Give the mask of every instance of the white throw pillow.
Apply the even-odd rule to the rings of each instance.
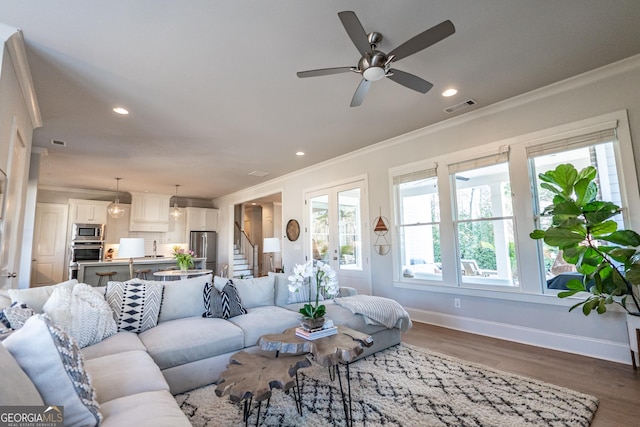
[[[2,343],[15,359],[34,384],[46,405],[53,405],[64,406],[64,426],[74,426],[83,427],[100,425],[102,418],[89,375],[84,368],[84,359],[75,341],[63,331],[55,326],[51,320],[45,315],[36,315],[29,318],[23,327],[8,337]]]
[[[80,348],[95,344],[116,333],[117,328],[112,311],[102,295],[91,286],[80,282],[74,286],[72,292],[65,288],[57,288],[42,309],[51,318],[53,322],[76,340]]]
[[[75,278],[55,285],[21,289],[9,289],[8,292],[13,302],[17,301],[26,303],[30,307],[37,313],[42,313],[44,305],[53,293],[56,288],[63,287],[70,289],[78,282]]]
[[[275,278],[272,276],[265,276],[260,278],[240,279],[233,278],[232,281],[236,288],[240,297],[242,304],[245,308],[250,308],[274,305],[275,301]]]

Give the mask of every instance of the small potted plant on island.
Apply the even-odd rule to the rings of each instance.
[[[572,164],[560,164],[553,170],[539,174],[541,186],[554,194],[553,203],[544,210],[543,215],[551,216],[552,224],[545,230],[535,229],[529,236],[534,239],[543,239],[547,245],[560,249],[566,262],[575,266],[576,270],[583,275],[583,280],[573,279],[566,283],[567,290],[558,293],[558,297],[562,298],[585,295],[584,299],[571,307],[570,311],[581,306],[584,314],[588,315],[594,311],[599,314],[606,313],[608,304],[616,304],[626,311],[633,367],[636,369],[635,355],[638,351],[640,320],[640,306],[638,292],[640,288],[640,253],[637,249],[640,244],[640,235],[632,230],[619,230],[617,222],[613,218],[621,212],[621,208],[614,203],[596,200],[598,189],[596,182],[597,171],[595,167],[589,166],[579,171]]]
[[[172,248],[173,250],[173,255],[176,260],[178,268],[183,271],[185,271],[194,266],[193,259],[195,255],[195,252],[189,249],[184,249],[177,245]]]
[[[302,315],[302,326],[307,330],[311,331],[323,328],[325,320],[326,307],[318,302],[320,295],[328,297],[336,295],[339,289],[338,282],[335,271],[328,264],[318,261],[313,267],[313,261],[309,261],[301,265],[296,264],[293,269],[292,274],[288,277],[289,283],[289,290],[292,292],[299,292],[305,284],[308,286],[308,303],[303,306],[299,311]],[[312,305],[312,280],[315,279],[315,303]]]

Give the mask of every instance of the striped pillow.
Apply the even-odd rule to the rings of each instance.
[[[221,318],[226,319],[248,313],[243,306],[240,297],[236,288],[230,279],[222,290],[218,291],[211,283],[207,283],[204,288],[203,294],[205,310],[201,317],[214,318]]]

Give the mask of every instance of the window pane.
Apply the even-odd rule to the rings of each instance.
[[[324,262],[329,262],[329,223],[328,200],[328,195],[323,195],[311,199],[311,231],[312,255],[314,260],[320,260]]]
[[[401,202],[401,214],[400,223],[405,224],[432,223],[440,221],[439,201],[437,183],[437,179],[433,177],[421,180],[403,183],[398,186],[399,197]]]
[[[493,285],[516,286],[518,283],[513,224],[513,219],[501,219],[497,220],[462,222],[458,224],[458,231],[460,258],[460,266],[463,283],[489,284]]]
[[[338,217],[339,232],[340,258],[340,269],[362,269],[362,254],[360,246],[361,239],[360,208],[360,188],[338,192],[339,218]]]
[[[442,280],[442,271],[440,247],[440,229],[439,225],[417,225],[401,227],[400,233],[402,264],[402,276],[409,278],[436,280]]]
[[[512,205],[507,162],[496,165],[460,172],[454,174],[457,200],[457,219],[461,220],[512,216]]]

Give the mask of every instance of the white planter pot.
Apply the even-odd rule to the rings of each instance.
[[[633,357],[637,359],[639,355],[638,354],[638,340],[637,336],[636,329],[640,329],[640,315],[633,315],[626,313],[626,319],[629,338],[630,348],[634,355]]]

